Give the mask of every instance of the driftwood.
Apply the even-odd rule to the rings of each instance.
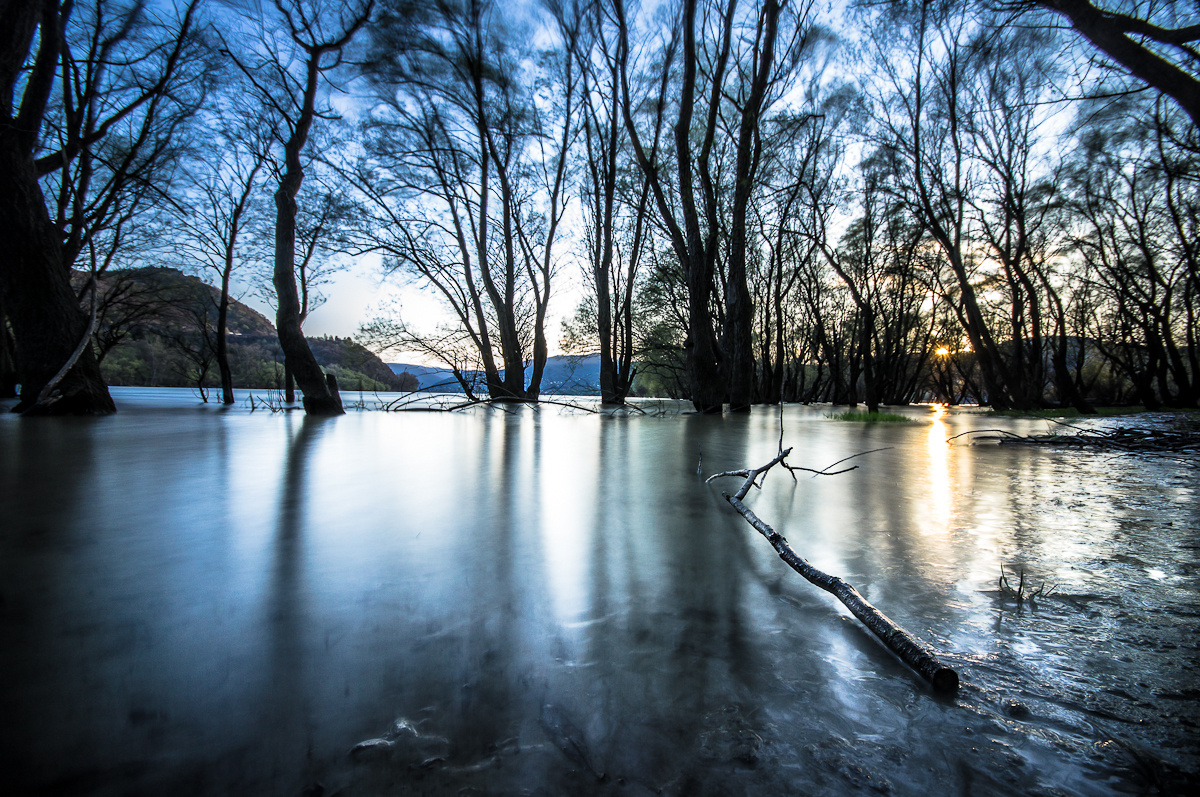
[[[389,412],[455,412],[479,407],[498,410],[510,414],[520,412],[522,407],[531,407],[535,412],[544,407],[551,406],[573,411],[609,417],[622,417],[635,414],[644,416],[659,417],[671,414],[661,408],[654,410],[647,410],[635,405],[607,405],[591,406],[577,402],[544,397],[536,399],[488,398],[459,399],[458,394],[433,394],[423,391],[411,391],[402,396],[386,401],[380,399],[375,408]]]
[[[812,584],[834,595],[901,660],[928,681],[937,691],[948,692],[956,690],[959,684],[958,673],[942,664],[928,647],[900,627],[870,603],[852,586],[840,578],[826,573],[816,568],[792,549],[785,538],[758,517],[743,501],[752,486],[761,487],[759,479],[778,463],[790,468],[784,461],[791,451],[789,447],[765,465],[759,468],[719,473],[708,478],[707,483],[724,476],[741,476],[746,479],[735,495],[723,494],[727,501],[760,533],[771,543],[781,559]]]
[[[1048,446],[1136,453],[1187,454],[1200,453],[1200,426],[1185,416],[1178,419],[1171,428],[1137,427],[1122,426],[1111,429],[1083,428],[1060,422],[1059,425],[1072,431],[1068,433],[1056,433],[1040,435],[1020,435],[1006,430],[996,429],[973,430],[955,435],[946,440],[950,442],[960,437],[974,435],[976,439],[1009,444]]]

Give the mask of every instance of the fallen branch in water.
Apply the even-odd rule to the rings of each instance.
[[[422,391],[413,391],[389,401],[380,401],[377,408],[386,412],[456,412],[477,408],[494,409],[511,414],[519,412],[522,407],[529,407],[534,411],[550,406],[572,411],[608,417],[622,417],[633,414],[657,417],[669,414],[662,410],[648,411],[635,405],[591,405],[578,402],[544,397],[535,399],[493,398],[475,398],[463,399],[457,394],[432,394]]]
[[[958,673],[942,664],[928,647],[905,631],[862,597],[855,588],[840,578],[826,573],[816,568],[792,549],[786,539],[758,517],[743,501],[752,486],[759,488],[768,471],[777,464],[783,463],[792,450],[788,447],[763,467],[718,473],[706,479],[707,483],[724,476],[742,476],[745,480],[736,495],[722,494],[744,519],[768,540],[783,561],[812,584],[834,595],[895,654],[906,664],[931,683],[935,690],[947,692],[956,690],[959,684]],[[832,475],[827,469],[813,473]]]
[[[1126,452],[1174,454],[1191,454],[1200,453],[1200,425],[1185,417],[1174,423],[1174,428],[1128,427],[1122,426],[1110,429],[1085,428],[1061,422],[1055,422],[1073,432],[1060,434],[1022,435],[999,429],[973,430],[947,438],[947,443],[965,435],[976,435],[976,439],[1011,444],[1051,446]],[[1002,436],[998,437],[980,436],[988,433]]]

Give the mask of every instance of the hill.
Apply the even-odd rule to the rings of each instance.
[[[95,342],[104,377],[112,385],[215,387],[220,384],[215,359],[215,332],[219,291],[193,276],[171,268],[151,267],[108,271],[100,280]],[[227,318],[227,345],[235,388],[279,389],[283,382],[283,358],[274,326],[262,314],[236,300],[231,300]],[[416,380],[394,374],[377,356],[350,338],[307,338],[319,365],[336,376],[344,390],[399,391],[416,389]],[[82,285],[87,275],[75,274],[77,284]]]

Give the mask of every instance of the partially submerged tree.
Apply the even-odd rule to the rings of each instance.
[[[698,81],[700,50],[697,39],[699,0],[684,0],[681,8],[673,10],[669,37],[662,43],[655,72],[660,78],[642,81],[633,76],[631,22],[623,0],[613,0],[613,10],[619,37],[614,53],[620,76],[622,115],[638,165],[649,182],[660,220],[683,271],[688,300],[687,337],[685,342],[688,389],[693,406],[701,413],[720,413],[728,393],[722,379],[723,356],[713,314],[720,229],[714,170],[717,121],[733,33],[731,18],[737,3],[728,3],[722,37],[707,64],[707,86]],[[671,166],[676,176],[673,186],[655,157],[655,143],[665,136],[668,108],[675,106]],[[698,124],[701,141],[698,151],[693,148],[693,126]],[[650,109],[648,123],[638,118],[642,107]],[[678,86],[670,79],[675,69],[682,70]],[[696,195],[697,180],[701,186],[699,202]],[[694,120],[699,109],[701,121]]]
[[[1028,407],[1027,403],[1014,393],[1012,375],[979,293],[981,252],[974,242],[970,203],[977,194],[978,171],[971,162],[971,127],[967,121],[975,110],[968,84],[974,53],[970,40],[975,28],[970,17],[957,9],[923,3],[918,10],[897,19],[911,31],[912,52],[906,61],[899,61],[900,50],[881,47],[875,62],[888,81],[890,92],[877,106],[877,114],[883,123],[883,142],[897,162],[896,190],[939,248],[947,274],[934,273],[932,282],[954,311],[975,353],[989,404],[997,408]]]
[[[217,360],[218,343],[217,334],[217,318],[219,311],[219,300],[215,300],[212,292],[206,284],[196,281],[176,286],[171,304],[167,311],[173,323],[165,335],[168,346],[180,355],[177,365],[181,380],[193,387],[204,403],[209,402],[208,385],[209,375]]]
[[[70,270],[81,250],[90,246],[92,271],[105,268],[137,210],[147,205],[147,189],[158,190],[148,174],[164,162],[199,90],[191,87],[197,74],[185,66],[194,62],[195,3],[186,4],[177,20],[151,12],[140,2],[117,5],[97,4],[77,10],[74,2],[5,0],[0,7],[0,214],[6,221],[0,228],[0,294],[10,327],[23,394],[15,410],[38,414],[104,414],[115,410],[90,346],[80,344],[92,325],[71,288]],[[102,245],[96,240],[99,230],[109,231],[109,243]],[[43,184],[51,187],[53,202],[48,203]]]
[[[635,375],[634,292],[642,259],[652,233],[650,227],[649,184],[633,162],[621,115],[619,70],[612,52],[614,36],[602,3],[550,3],[570,56],[577,61],[581,75],[584,158],[579,174],[585,252],[584,279],[588,295],[577,309],[575,320],[563,322],[568,351],[579,353],[594,350],[599,356],[599,385],[603,404],[622,404],[630,393]]]
[[[754,34],[744,33],[738,37],[751,43],[736,50],[733,88],[724,90],[731,99],[730,128],[736,120],[736,132],[728,250],[726,261],[723,345],[725,349],[724,376],[731,411],[747,411],[753,398],[756,378],[752,333],[754,304],[747,282],[748,261],[755,244],[749,217],[752,198],[759,187],[758,175],[764,148],[771,146],[763,140],[763,121],[770,109],[790,88],[790,80],[801,60],[811,56],[814,49],[825,36],[811,21],[812,0],[790,5],[772,0],[765,0],[748,22]]]
[[[303,335],[300,302],[295,276],[296,248],[297,198],[306,175],[303,166],[304,153],[315,121],[332,113],[318,107],[329,72],[341,65],[345,49],[370,18],[375,2],[366,0],[349,7],[302,0],[275,0],[276,17],[269,21],[264,20],[260,44],[251,56],[231,55],[253,86],[281,129],[281,164],[274,198],[276,210],[273,282],[277,297],[276,324],[286,363],[303,393],[306,413],[330,415],[343,412],[335,380],[323,374]]]
[[[310,314],[324,304],[327,298],[321,287],[330,282],[335,274],[348,266],[343,256],[355,248],[350,230],[360,225],[361,210],[344,185],[337,183],[338,177],[319,157],[310,159],[304,165],[307,186],[304,202],[298,204],[295,231],[295,250],[294,273],[298,295],[299,321],[302,330]],[[260,277],[256,290],[269,305],[277,307],[278,296],[273,288],[273,263],[269,252],[259,263],[266,271]],[[289,403],[295,402],[295,378],[285,362],[283,376],[284,400]],[[259,218],[255,225],[254,236],[266,240],[273,239],[274,220]],[[313,148],[324,152],[332,143],[322,137],[321,145]],[[348,146],[347,142],[333,139],[332,147]]]
[[[515,44],[498,5],[479,0],[439,3],[415,34],[406,18],[393,13],[377,31],[372,77],[377,103],[365,125],[367,154],[355,171],[355,182],[371,208],[371,228],[360,249],[382,253],[387,267],[435,293],[452,312],[456,328],[477,350],[490,397],[500,399],[537,400],[548,350],[545,327],[556,262],[554,248],[566,204],[568,155],[577,134],[578,82],[576,63],[561,52],[536,53]],[[526,383],[525,364],[532,366]]]
[[[809,15],[813,5],[766,2],[748,8],[733,0],[714,2],[687,0],[671,8],[665,34],[655,41],[662,27],[641,21],[651,45],[642,42],[623,0],[613,0],[610,12],[618,35],[613,53],[620,80],[621,110],[635,160],[649,184],[661,231],[682,266],[689,303],[686,345],[690,397],[698,412],[719,412],[727,399],[733,411],[749,409],[756,381],[752,332],[754,309],[748,286],[748,261],[756,257],[750,217],[765,145],[761,130],[771,108],[785,96],[801,64],[813,56],[824,36]],[[667,137],[668,125],[671,146],[659,154],[657,143]]]
[[[1084,275],[1101,301],[1086,320],[1086,334],[1110,364],[1130,380],[1137,400],[1146,406],[1196,407],[1200,400],[1200,263],[1200,170],[1200,153],[1172,144],[1184,120],[1175,108],[1161,99],[1152,103],[1133,102],[1108,108],[1107,112],[1083,124],[1080,145],[1066,173],[1071,212],[1068,222],[1073,244],[1085,267]]]
[[[358,206],[348,198],[345,187],[321,182],[300,210],[296,225],[297,256],[295,263],[295,277],[299,293],[299,321],[302,328],[311,312],[323,305],[326,299],[321,287],[329,282],[334,274],[346,267],[346,262],[339,257],[351,249],[347,231],[360,212]],[[294,402],[294,380],[290,369],[285,369],[285,400]]]
[[[182,218],[184,232],[181,242],[181,255],[215,274],[219,287],[214,337],[214,355],[221,381],[221,403],[228,405],[234,404],[233,376],[229,361],[227,331],[233,272],[238,265],[246,260],[246,237],[253,234],[255,212],[260,211],[254,199],[269,167],[270,150],[276,134],[271,119],[227,91],[223,108],[214,111],[209,119],[216,157],[194,157],[189,175],[191,186]],[[233,90],[249,88],[238,81]]]

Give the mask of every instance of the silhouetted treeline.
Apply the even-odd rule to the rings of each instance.
[[[556,315],[568,350],[598,352],[603,400],[620,403],[635,389],[688,398],[703,413],[786,400],[895,405],[919,400],[968,401],[1006,408],[1123,403],[1197,407],[1200,207],[1200,18],[1193,2],[1026,0],[988,4],[951,0],[895,0],[830,7],[810,1],[675,0],[649,8],[623,0],[544,0],[518,7],[491,0],[252,1],[241,15],[228,3],[0,1],[0,218],[8,220],[0,242],[0,392],[22,385],[20,409],[35,412],[103,412],[111,409],[100,365],[114,345],[112,317],[136,313],[96,288],[106,276],[149,265],[171,265],[210,279],[218,295],[205,349],[225,401],[241,377],[227,344],[233,286],[259,286],[275,306],[280,347],[311,412],[340,412],[335,382],[320,370],[301,328],[332,272],[374,253],[390,277],[428,289],[448,310],[437,328],[414,328],[397,313],[370,320],[362,331],[372,345],[416,350],[461,372],[479,371],[491,397],[537,400]],[[578,274],[586,296],[576,308],[560,304]]]

